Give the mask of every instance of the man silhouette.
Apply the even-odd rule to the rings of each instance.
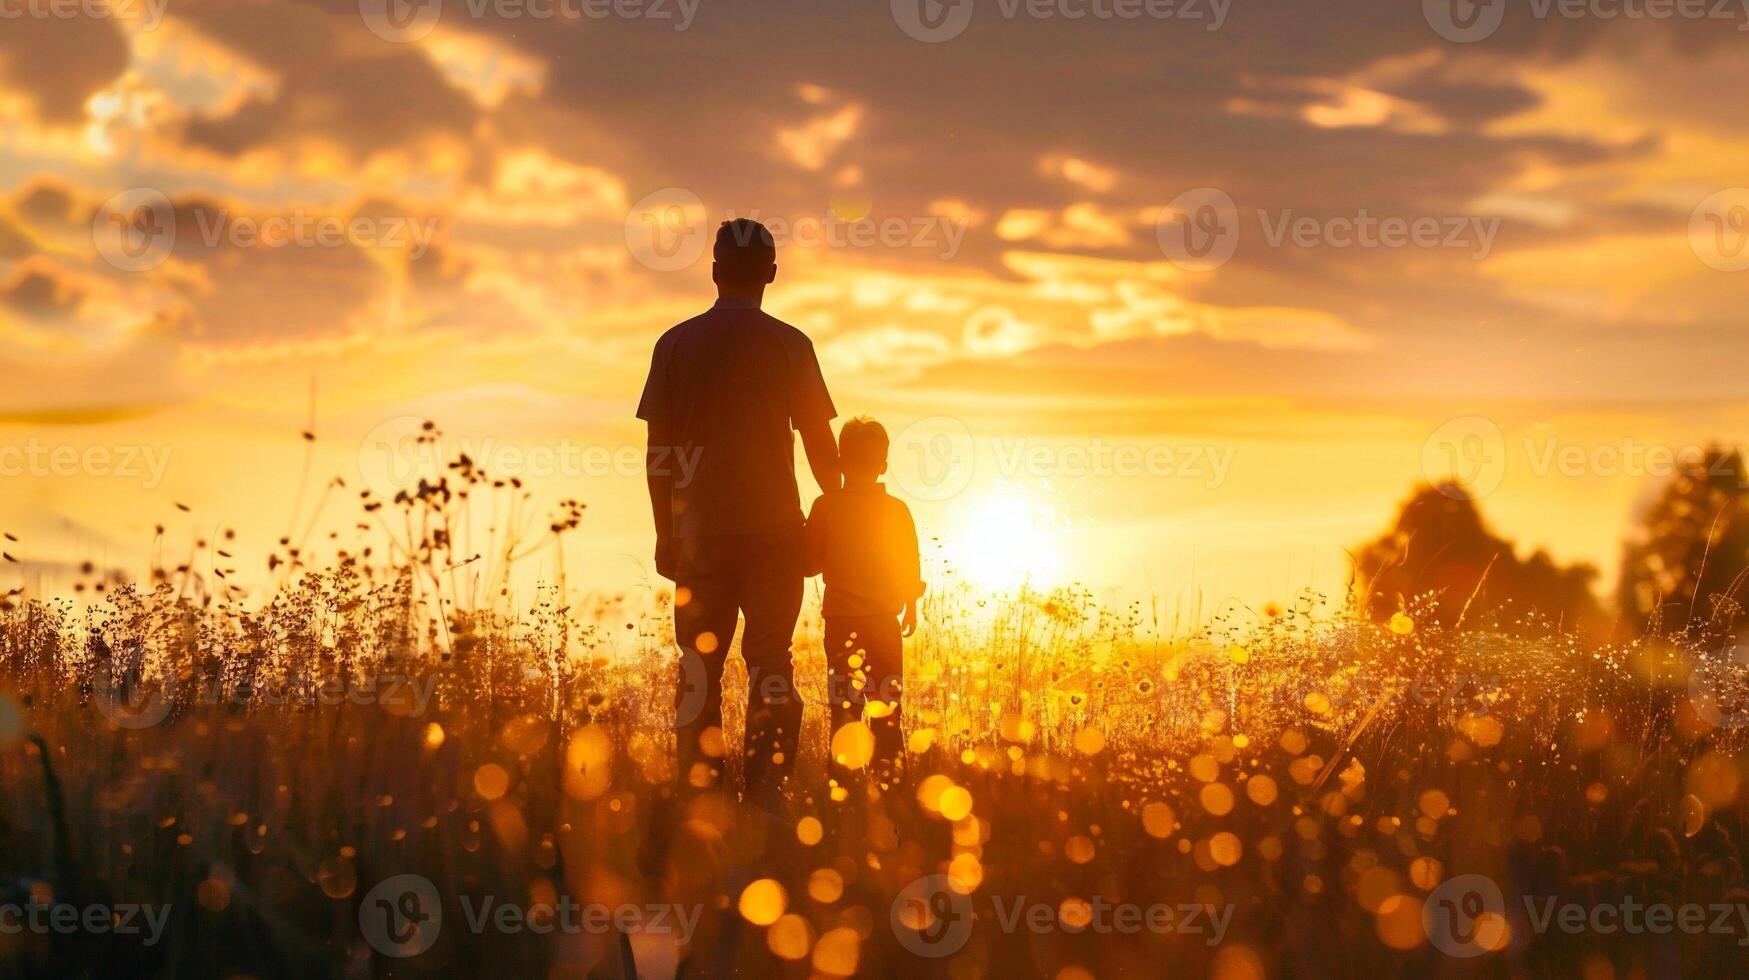
[[[781,783],[794,761],[803,708],[793,689],[790,647],[804,592],[803,518],[795,472],[792,428],[800,434],[811,471],[822,490],[838,490],[842,479],[830,421],[836,414],[810,340],[801,331],[760,311],[764,290],[776,278],[775,243],[764,225],[741,218],[722,224],[715,239],[712,272],[719,298],[711,310],[669,329],[657,342],[637,415],[648,424],[647,476],[657,536],[655,561],[658,573],[676,583],[675,628],[682,659],[675,704],[679,785],[706,789],[722,776],[721,672],[739,617],[745,618],[742,649],[748,672],[745,773],[749,797],[771,812],[781,805]],[[691,463],[690,479],[676,461]]]

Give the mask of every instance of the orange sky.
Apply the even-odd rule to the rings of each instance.
[[[407,426],[432,417],[457,446],[526,477],[542,503],[575,496],[592,505],[571,581],[618,589],[638,580],[649,541],[632,411],[653,338],[711,298],[703,240],[724,216],[759,216],[779,233],[780,275],[767,307],[812,335],[842,413],[875,413],[896,436],[892,477],[947,560],[991,578],[989,512],[1028,514],[1038,576],[1217,602],[1283,600],[1303,586],[1340,589],[1348,548],[1380,530],[1415,482],[1463,469],[1502,535],[1613,571],[1621,534],[1668,452],[1749,431],[1743,312],[1749,261],[1749,52],[1745,21],[1537,16],[1511,3],[1496,31],[1463,44],[1440,35],[1436,5],[1264,2],[1172,7],[1173,17],[1034,17],[1028,10],[1131,9],[1107,4],[952,6],[934,35],[891,3],[584,5],[432,3],[410,21],[383,21],[380,2],[139,1],[62,17],[23,15],[0,23],[0,329],[6,336],[0,410],[0,526],[17,536],[15,576],[53,588],[82,559],[139,572],[161,521],[175,542],[234,525],[243,557],[306,523],[327,473],[356,487],[394,485]],[[316,477],[302,478],[313,383]]]

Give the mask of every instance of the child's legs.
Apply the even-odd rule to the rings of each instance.
[[[825,646],[829,671],[827,689],[834,733],[850,721],[865,720],[875,736],[876,769],[893,766],[899,758],[902,745],[899,710],[902,680],[902,641],[896,616],[828,617],[825,621]],[[870,708],[870,701],[880,703]]]

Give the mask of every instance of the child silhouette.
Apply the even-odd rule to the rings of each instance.
[[[899,712],[902,677],[902,637],[913,634],[917,621],[917,602],[923,592],[917,538],[912,516],[903,502],[889,495],[878,478],[886,472],[889,441],[885,428],[863,416],[845,422],[838,437],[844,488],[825,493],[814,502],[806,526],[808,574],[824,574],[823,613],[832,732],[861,717],[875,734],[875,760],[870,767],[897,767],[902,749]]]

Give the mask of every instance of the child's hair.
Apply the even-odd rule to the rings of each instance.
[[[889,438],[887,432],[879,422],[865,416],[848,419],[843,425],[839,435],[839,452],[841,467],[847,477],[873,478],[885,469],[889,448]]]

